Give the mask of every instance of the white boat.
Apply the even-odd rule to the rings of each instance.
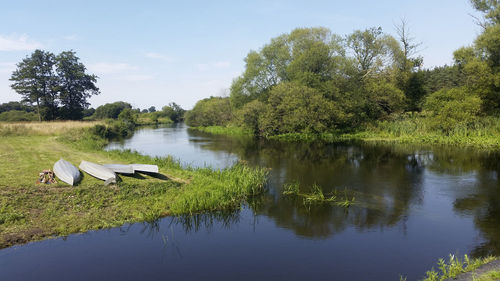
[[[93,176],[99,179],[104,180],[106,185],[110,183],[116,183],[116,174],[112,170],[101,165],[83,160],[82,160],[79,166],[80,169]]]
[[[141,164],[131,164],[132,168],[133,166],[134,171],[150,173],[158,173],[158,167],[157,165]]]
[[[120,164],[104,164],[103,166],[112,170],[113,172],[123,174],[134,174],[134,167],[133,169],[132,165]]]
[[[71,185],[74,185],[79,180],[81,175],[80,172],[77,167],[76,167],[69,162],[61,158],[61,159],[56,162],[53,167],[53,170],[56,176],[62,181],[67,183]]]

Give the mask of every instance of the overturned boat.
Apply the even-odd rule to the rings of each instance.
[[[134,169],[132,165],[120,164],[104,164],[103,166],[112,170],[113,172],[123,174],[134,174]]]
[[[81,176],[80,172],[77,167],[76,167],[69,162],[61,158],[61,159],[56,162],[53,167],[53,170],[56,176],[62,181],[71,185],[72,185],[76,184],[79,180]]]
[[[141,164],[133,164],[129,165],[132,166],[134,170],[135,171],[139,172],[152,173],[158,173],[159,170],[157,165]]]
[[[106,185],[110,183],[116,183],[116,174],[110,169],[101,165],[83,160],[82,160],[79,166],[80,169],[93,176],[99,179],[104,180]]]

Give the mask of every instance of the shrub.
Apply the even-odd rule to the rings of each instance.
[[[478,120],[478,116],[481,109],[481,99],[476,95],[469,93],[463,88],[454,88],[450,89],[443,89],[432,94],[427,97],[424,107],[424,109],[431,112],[431,115],[429,121],[432,128],[441,130],[448,134],[454,129],[459,128],[471,128]]]

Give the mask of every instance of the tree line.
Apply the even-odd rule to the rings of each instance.
[[[393,119],[407,112],[413,112],[428,119],[432,128],[446,132],[456,126],[473,126],[481,116],[498,116],[500,111],[500,22],[499,18],[500,4],[495,0],[471,0],[472,5],[485,16],[480,23],[483,30],[471,46],[461,48],[454,52],[454,65],[423,70],[423,58],[418,55],[419,43],[410,34],[407,22],[403,19],[396,27],[396,37],[386,33],[379,27],[357,30],[346,36],[335,35],[327,28],[298,28],[289,33],[273,38],[258,51],[250,51],[245,59],[245,71],[232,81],[229,97],[213,97],[199,101],[186,115],[186,121],[190,126],[231,125],[246,127],[259,136],[269,136],[292,133],[320,134],[325,132],[348,131],[374,121]]]

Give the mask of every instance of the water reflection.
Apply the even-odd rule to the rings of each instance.
[[[437,189],[438,194],[449,198],[453,203],[453,210],[460,215],[472,217],[484,240],[471,251],[474,256],[500,255],[500,187],[498,176],[500,169],[500,153],[444,146],[432,147],[377,145],[339,145],[288,143],[237,138],[217,137],[216,141],[202,144],[203,149],[233,154],[252,165],[259,165],[271,168],[270,192],[251,205],[253,211],[258,215],[264,215],[273,219],[278,226],[293,230],[298,235],[304,237],[326,239],[352,226],[361,231],[397,226],[405,233],[406,223],[413,209],[427,208],[424,204],[426,190],[432,187]],[[342,207],[323,205],[309,209],[300,200],[295,200],[281,196],[281,189],[284,183],[300,182],[301,190],[305,192],[314,184],[320,185],[326,193],[336,188],[347,188],[356,192],[357,205],[346,210]],[[445,213],[449,206],[443,203],[432,206],[432,213]],[[194,131],[188,131],[191,136],[206,136],[206,134]]]

